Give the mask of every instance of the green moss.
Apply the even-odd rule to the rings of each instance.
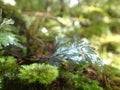
[[[6,57],[1,57],[0,60],[0,77],[4,77],[5,76],[13,79],[15,76],[15,72],[16,72],[18,67],[16,63],[16,59],[14,57],[10,56]]]
[[[99,86],[99,83],[97,81],[89,79],[88,77],[82,76],[74,75],[74,82],[77,89],[82,90],[103,90],[103,88]]]
[[[24,65],[20,68],[20,72],[18,76],[20,79],[25,80],[26,80],[30,83],[34,83],[38,81],[39,83],[44,84],[49,84],[53,82],[51,81],[53,81],[57,78],[58,74],[58,72],[57,67],[49,65],[41,64],[33,63],[35,64],[28,65]]]

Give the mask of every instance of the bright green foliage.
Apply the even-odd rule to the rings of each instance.
[[[74,75],[74,79],[75,87],[76,85],[77,89],[82,90],[103,90],[103,88],[99,86],[98,82],[90,79],[84,76],[82,76]]]
[[[21,46],[18,42],[18,40],[14,37],[16,36],[9,31],[11,31],[9,25],[15,23],[11,20],[13,19],[6,20],[5,18],[0,25],[0,49],[2,49],[4,47],[11,45],[13,45],[21,47]]]
[[[17,44],[17,39],[15,38],[13,34],[9,33],[1,33],[0,36],[0,48],[2,48],[10,45],[14,45],[19,46],[18,42]]]
[[[15,73],[17,69],[17,67],[18,67],[16,63],[16,59],[14,57],[10,56],[6,57],[1,57],[0,60],[0,77],[4,77],[5,76],[13,79],[15,75]]]
[[[34,83],[38,81],[40,83],[45,84],[49,84],[57,78],[58,74],[58,72],[57,67],[56,67],[49,65],[41,64],[33,63],[35,64],[27,65],[23,65],[20,69],[19,78],[23,80],[26,80],[30,83]]]

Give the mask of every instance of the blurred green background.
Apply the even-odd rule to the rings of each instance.
[[[120,11],[119,13],[120,7],[120,1],[118,0],[69,0],[21,0],[3,0],[5,4],[11,3],[16,9],[17,7],[18,12],[22,13],[23,16],[27,24],[27,28],[31,30],[31,33],[38,37],[42,37],[52,39],[57,35],[60,37],[62,37],[66,36],[71,37],[77,33],[78,34],[80,38],[85,38],[91,42],[94,47],[98,50],[101,56],[106,64],[111,64],[111,65],[120,69],[120,60],[119,62],[120,56],[120,29]],[[7,9],[2,11],[7,13]],[[11,15],[16,13],[11,11]],[[16,22],[17,23],[21,22],[20,21],[20,20]]]
[[[109,65],[117,69],[120,75],[119,68],[120,70],[120,0],[0,0],[0,13],[2,18],[12,18],[15,22],[13,26],[11,26],[12,30],[12,31],[24,46],[28,45],[28,48],[23,48],[23,49],[22,53],[27,56],[35,55],[38,57],[47,57],[53,54],[53,53],[55,49],[55,44],[54,44],[56,36],[60,38],[68,37],[71,38],[75,35],[91,43],[92,45],[96,50],[102,58],[104,64]],[[14,51],[13,49],[10,51]],[[115,89],[118,90],[120,89]]]

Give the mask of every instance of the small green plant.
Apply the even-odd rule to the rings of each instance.
[[[13,24],[15,22],[11,19],[6,20],[8,19],[4,19],[0,25],[0,49],[3,49],[1,48],[11,45],[15,45],[16,46],[23,47],[18,43],[18,39],[16,38],[15,37],[15,36],[12,32],[11,34],[10,24]]]
[[[1,57],[0,60],[0,77],[4,77],[5,75],[5,77],[14,78],[15,74],[16,71],[18,66],[17,67],[16,60],[15,58],[11,56],[6,56],[8,57]]]
[[[58,77],[58,72],[57,67],[49,65],[44,64],[40,64],[34,63],[35,64],[28,65],[24,65],[20,68],[20,72],[18,76],[21,80],[26,80],[30,83],[33,83],[38,82],[42,84],[49,84],[53,81]]]
[[[16,63],[16,59],[15,58],[11,56],[6,56],[8,57],[1,57],[0,60],[0,90],[2,90],[2,88],[4,85],[3,86],[4,79],[5,77],[11,79],[15,79],[16,77],[16,73],[18,69],[18,65]]]
[[[80,74],[76,73],[73,73],[66,70],[62,68],[60,68],[59,71],[59,81],[61,85],[62,83],[62,87],[66,89],[64,90],[103,90],[103,88],[99,86],[99,82],[97,80],[93,80],[81,73],[82,74],[78,73]]]
[[[78,89],[81,90],[103,90],[103,88],[99,86],[99,83],[97,81],[89,79],[88,77],[82,76],[74,75],[73,79],[74,79],[75,86],[77,89],[78,90]]]
[[[65,62],[68,61],[71,65],[76,64],[74,65],[86,64],[90,65],[97,64],[98,66],[102,66],[103,65],[102,61],[97,54],[94,49],[89,43],[84,41],[85,40],[82,40],[75,36],[72,40],[68,38],[60,39],[62,40],[58,39],[56,41],[57,47],[56,52],[52,55],[50,59],[50,63],[53,65],[57,65],[61,63],[61,62]]]

